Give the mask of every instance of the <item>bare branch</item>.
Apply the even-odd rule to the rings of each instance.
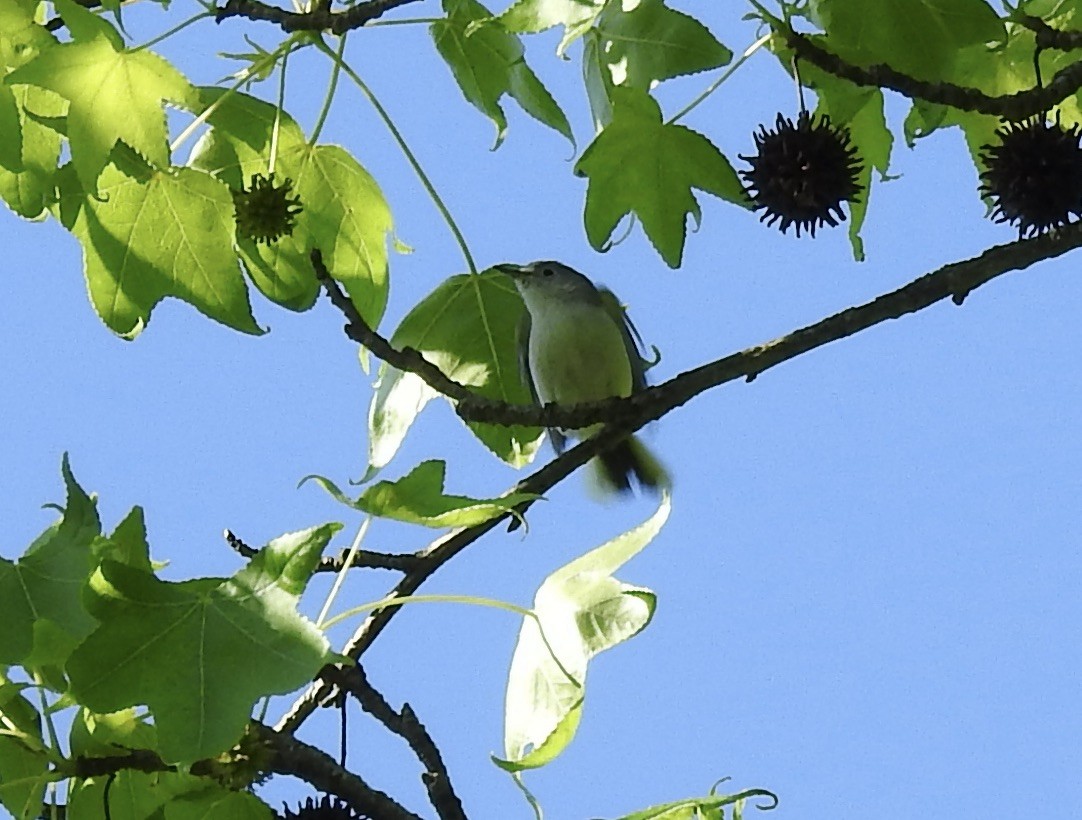
[[[448,772],[436,745],[409,705],[405,703],[400,712],[396,712],[368,680],[362,667],[358,665],[348,669],[335,667],[325,670],[324,679],[354,696],[364,710],[381,722],[390,731],[405,739],[426,770],[422,777],[432,803],[442,820],[466,820],[466,815],[459,799],[452,788]]]
[[[335,35],[361,27],[392,9],[419,0],[367,0],[339,12],[331,12],[329,1],[316,3],[310,11],[302,13],[294,12],[256,0],[227,0],[224,6],[218,6],[215,18],[218,23],[230,17],[242,17],[255,21],[261,20],[277,23],[285,32],[304,31],[329,31]]]
[[[1045,111],[1079,91],[1082,86],[1082,61],[1075,62],[1058,71],[1044,87],[1036,87],[1010,95],[994,96],[974,88],[943,82],[936,83],[920,80],[882,64],[863,67],[852,64],[821,46],[810,38],[795,31],[783,21],[773,18],[769,22],[798,57],[828,73],[861,86],[887,88],[898,92],[909,98],[922,100],[1018,121]]]
[[[368,568],[385,569],[409,572],[417,566],[419,559],[415,554],[409,553],[402,554],[377,552],[366,550],[356,550],[350,562],[350,568]],[[344,548],[334,557],[326,556],[322,557],[313,572],[340,573],[345,566],[349,550]],[[226,530],[224,536],[229,546],[245,559],[250,559],[258,554],[260,550],[250,547],[230,530]]]

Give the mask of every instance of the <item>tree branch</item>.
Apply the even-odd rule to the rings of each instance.
[[[370,568],[396,570],[407,573],[417,566],[419,559],[415,554],[384,553],[359,549],[354,552],[349,568]],[[325,556],[321,558],[314,571],[336,573],[342,571],[346,564],[346,559],[349,553],[349,549],[342,549],[336,557]],[[259,553],[258,549],[252,548],[239,538],[231,530],[226,530],[224,536],[229,546],[244,558],[250,559]]]
[[[227,0],[224,6],[217,7],[215,19],[218,24],[229,17],[242,17],[255,21],[267,21],[277,23],[286,33],[303,30],[326,31],[338,34],[361,27],[392,9],[419,0],[367,0],[337,13],[329,10],[329,2],[315,3],[310,11],[302,13],[294,12],[256,0]]]
[[[1040,49],[1052,49],[1062,51],[1069,51],[1082,48],[1082,31],[1063,31],[1052,28],[1041,18],[1025,14],[1012,17],[1011,20],[1033,31],[1036,36],[1036,46]]]
[[[749,381],[778,364],[891,319],[916,312],[949,297],[959,306],[969,293],[1000,275],[1057,257],[1082,245],[1082,222],[1055,232],[994,247],[974,258],[950,264],[860,306],[849,308],[777,339],[703,365],[616,403],[629,409],[618,424],[608,424],[601,432],[577,445],[518,483],[511,491],[542,495],[597,454],[648,422],[656,420],[704,391],[742,377]],[[388,600],[412,595],[437,569],[501,522],[509,513],[472,527],[452,530],[417,553],[418,563],[383,599]],[[611,403],[583,404],[565,411],[553,404],[543,409],[489,402],[495,410],[490,416],[478,411],[477,420],[517,424],[536,424],[535,413],[550,413],[569,422],[557,426],[586,427],[586,412]],[[320,679],[301,695],[275,728],[284,733],[293,733],[320,704],[333,695],[336,687]],[[343,650],[346,655],[358,660],[402,606],[390,605],[370,613]]]
[[[422,777],[432,803],[442,820],[466,820],[466,815],[459,799],[453,790],[448,772],[436,745],[409,705],[405,703],[400,712],[396,712],[368,680],[362,667],[358,665],[347,669],[332,667],[325,670],[324,679],[354,696],[364,710],[381,722],[389,731],[400,736],[406,741],[426,770]]]
[[[782,20],[773,17],[768,21],[798,57],[828,73],[858,85],[891,89],[911,98],[1018,121],[1045,111],[1078,91],[1082,86],[1082,61],[1075,62],[1057,72],[1044,87],[1037,87],[1009,95],[993,96],[974,88],[944,82],[936,83],[920,80],[881,64],[866,67],[856,66],[824,48],[810,38],[795,31]]]

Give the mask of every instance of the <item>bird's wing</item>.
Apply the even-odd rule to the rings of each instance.
[[[538,394],[533,378],[529,358],[529,340],[531,324],[531,317],[528,310],[523,310],[517,329],[517,342],[518,362],[521,375],[529,390],[534,404],[540,407],[543,406]],[[557,429],[548,427],[547,431],[554,449],[559,454],[563,453],[566,445],[566,437]]]
[[[643,354],[644,343],[637,329],[631,321],[622,303],[611,290],[601,287],[598,291],[602,305],[608,314],[613,318],[620,330],[629,360],[632,364],[632,392],[642,391],[646,386],[646,368],[656,363],[646,359]]]

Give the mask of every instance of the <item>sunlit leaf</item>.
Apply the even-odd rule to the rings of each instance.
[[[668,8],[662,0],[641,0],[634,3],[608,2],[594,24],[598,39],[598,53],[606,66],[614,84],[648,90],[660,81],[725,65],[732,60],[732,52],[720,43],[702,23],[687,14]]]
[[[564,34],[557,49],[558,55],[563,55],[567,47],[589,29],[605,4],[606,0],[518,0],[496,18],[502,27],[508,31],[518,33],[536,33],[561,24],[564,28]]]
[[[101,531],[95,503],[76,482],[65,457],[62,468],[67,491],[67,500],[62,518],[36,539],[17,563],[0,558],[0,622],[5,626],[0,632],[0,663],[17,663],[25,661],[35,642],[34,624],[46,621],[72,643],[88,634],[95,624],[80,601],[80,592],[93,566],[92,544]]]
[[[612,575],[656,536],[670,512],[670,500],[666,493],[657,511],[649,520],[558,569],[543,582],[534,599],[534,618],[524,618],[511,666],[506,696],[504,744],[505,758],[494,762],[511,772],[542,766],[557,756],[571,742],[581,714],[588,663],[594,656],[638,634],[652,619],[656,598],[650,590],[625,584]]]
[[[146,50],[122,50],[106,36],[62,44],[43,51],[32,60],[8,75],[6,82],[34,85],[54,92],[69,101],[68,133],[73,163],[83,186],[91,191],[118,140],[124,142],[160,168],[169,164],[166,123],[162,103],[167,100],[190,108],[195,102],[194,92],[188,81],[162,58]]]
[[[184,300],[208,316],[243,332],[261,333],[251,313],[246,286],[233,251],[234,207],[228,187],[211,175],[189,167],[147,172],[146,176],[131,176],[110,165],[103,171],[97,184],[99,195],[94,196],[81,186],[67,165],[61,173],[60,220],[79,238],[84,250],[84,272],[93,305],[107,327],[128,339],[139,334],[148,322],[153,308],[165,297],[172,296]]]
[[[431,32],[437,48],[447,63],[467,100],[493,121],[497,130],[496,145],[501,144],[508,122],[499,101],[505,94],[511,96],[533,117],[573,141],[570,125],[559,106],[525,62],[524,49],[517,37],[492,23],[470,27],[476,23],[493,19],[491,13],[475,0],[443,0],[443,7],[447,17],[432,24]]]
[[[519,372],[515,342],[518,322],[524,308],[517,291],[505,274],[490,270],[478,276],[456,275],[447,280],[408,313],[390,339],[395,348],[412,347],[454,380],[475,389],[481,395],[510,403],[531,404],[533,400]],[[429,400],[437,395],[418,376],[383,365],[369,415],[369,478],[386,465],[397,451],[411,424]],[[500,458],[517,467],[529,462],[539,447],[543,434],[540,428],[471,423],[467,426]]]
[[[604,250],[621,219],[632,213],[638,217],[647,236],[664,260],[673,268],[680,266],[686,234],[688,214],[698,222],[702,213],[692,190],[699,189],[745,206],[746,198],[738,178],[730,163],[706,137],[681,125],[663,123],[659,106],[647,93],[617,86],[613,91],[614,112],[612,120],[587,148],[575,167],[576,174],[589,178],[584,217],[587,235],[595,249]]]
[[[351,500],[332,482],[322,476],[309,476],[341,503],[370,514],[435,528],[473,526],[508,512],[523,502],[537,498],[536,494],[512,492],[498,498],[480,499],[443,493],[446,463],[439,460],[429,460],[421,463],[405,476],[397,481],[381,481],[368,488],[356,499]]]
[[[263,548],[248,566],[229,579],[203,578],[179,583],[163,582],[149,573],[106,560],[91,580],[88,606],[101,625],[75,650],[67,666],[75,698],[94,711],[109,712],[144,703],[150,708],[159,733],[159,753],[169,762],[191,761],[215,755],[235,743],[243,731],[255,701],[266,694],[284,694],[306,683],[331,656],[325,636],[296,610],[298,599],[322,552],[341,525],[329,524],[279,537]]]

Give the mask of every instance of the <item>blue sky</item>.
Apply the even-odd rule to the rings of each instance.
[[[700,793],[727,775],[735,788],[768,787],[782,798],[773,818],[946,818],[1032,812],[1048,819],[1082,814],[1078,640],[1082,570],[1076,520],[1082,451],[1076,408],[1082,389],[1076,263],[1071,256],[998,279],[956,307],[946,303],[804,355],[747,384],[733,383],[699,397],[646,432],[676,479],[673,515],[655,542],[619,575],[660,595],[656,617],[645,633],[594,662],[580,734],[562,758],[526,779],[551,818],[613,817],[655,803]],[[169,561],[166,578],[231,574],[240,564],[220,539],[227,526],[251,544],[326,520],[360,521],[299,478],[315,471],[341,482],[364,473],[369,382],[335,312],[325,303],[294,316],[256,297],[256,316],[271,333],[251,339],[214,324],[178,301],[159,305],[145,333],[132,343],[111,336],[89,308],[77,243],[54,223],[25,224],[5,211],[0,219],[8,253],[1,304],[0,509],[6,557],[17,556],[54,515],[41,504],[61,500],[60,455],[67,450],[80,483],[100,494],[104,521],[111,528],[133,503],[146,507],[154,558]],[[864,236],[868,261],[855,264],[842,228],[799,240],[760,225],[754,216],[703,195],[703,228],[689,237],[683,270],[669,271],[638,230],[605,256],[589,249],[580,220],[586,181],[573,177],[570,146],[509,103],[508,141],[492,153],[493,126],[466,104],[419,24],[354,33],[347,56],[383,101],[456,216],[480,265],[557,257],[616,290],[648,341],[663,350],[655,380],[772,338],[1013,237],[1011,229],[985,221],[974,169],[958,132],[936,134],[910,152],[898,141],[891,182],[875,186]],[[369,678],[395,704],[408,700],[439,743],[468,813],[477,818],[529,818],[529,808],[487,756],[501,751],[504,680],[518,625],[508,614],[450,605],[404,611],[365,657]],[[650,498],[599,506],[575,475],[530,511],[530,534],[490,533],[443,569],[422,591],[489,596],[525,605],[551,570],[651,515]],[[323,137],[351,149],[381,184],[411,255],[394,257],[386,330],[445,277],[465,271],[457,247],[390,137],[359,94],[345,85]],[[711,137],[735,163],[760,123],[797,111],[794,89],[771,55],[760,52],[685,122]],[[429,407],[384,475],[395,478],[426,457],[448,459],[448,490],[478,495],[505,489],[517,476],[472,439],[445,405]],[[365,715],[351,714],[351,763],[373,784],[427,813],[416,760]],[[161,51],[200,83],[227,73],[205,50],[244,51],[243,32],[269,47],[274,31],[235,21],[203,24],[165,44]],[[570,63],[554,58],[555,36],[531,37],[527,56],[571,117],[581,152],[591,135],[574,47]],[[309,128],[321,99],[328,66],[304,56],[291,62],[287,108]],[[741,4],[684,3],[736,52],[755,40]],[[418,549],[431,534],[376,522],[366,546],[390,551]],[[377,598],[394,576],[372,571],[351,576],[341,606]],[[169,14],[136,7],[124,12],[131,30],[147,37],[174,24],[185,3]],[[669,83],[660,97],[670,114],[714,79],[706,74]],[[327,712],[310,721],[301,736],[333,748],[337,721]],[[275,804],[307,794],[296,782],[278,778],[261,792]],[[308,605],[316,612],[330,579],[316,580]],[[398,17],[436,13],[432,2],[401,8]],[[892,96],[887,114],[899,126],[906,105]]]

